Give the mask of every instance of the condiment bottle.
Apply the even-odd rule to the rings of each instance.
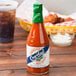
[[[27,71],[28,71],[34,74],[44,74],[48,72],[49,70],[49,40],[46,32],[44,26],[43,21],[42,8],[42,4],[40,3],[35,3],[33,6],[33,22],[32,27],[27,40],[26,50],[27,54]]]

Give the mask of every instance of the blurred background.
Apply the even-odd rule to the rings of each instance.
[[[73,13],[75,13],[76,11],[76,7],[75,9],[76,5],[76,0],[37,0],[40,2],[44,4],[45,6],[49,11],[58,12],[58,13],[67,15]],[[18,4],[21,4],[23,0],[16,0],[20,3]]]

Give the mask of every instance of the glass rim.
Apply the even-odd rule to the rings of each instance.
[[[16,9],[18,5],[18,2],[14,0],[0,0],[0,11],[6,11]],[[8,5],[8,6],[4,6],[7,5]],[[10,5],[11,6],[9,6],[9,5]]]

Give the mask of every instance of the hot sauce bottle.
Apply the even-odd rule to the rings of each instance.
[[[40,3],[35,3],[33,6],[33,16],[32,27],[29,34],[27,41],[26,49],[27,53],[27,71],[28,71],[34,74],[44,74],[49,72],[49,40],[46,32],[44,26],[43,21],[42,8],[42,4]]]

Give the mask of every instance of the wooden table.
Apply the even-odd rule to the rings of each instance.
[[[27,32],[22,29],[21,28],[19,24],[18,23],[14,26],[16,26],[15,32],[15,36],[14,41],[13,43],[4,44],[0,44],[0,76],[35,76],[37,75],[33,75],[27,72],[26,69],[26,65],[25,61],[26,63],[25,56],[25,49],[26,49],[25,47],[26,41],[28,34],[28,32]],[[63,48],[64,47],[57,47],[53,45],[51,41],[50,40],[51,44],[50,59],[50,72],[48,74],[44,75],[41,76],[76,76],[76,37],[73,42],[72,46]]]

